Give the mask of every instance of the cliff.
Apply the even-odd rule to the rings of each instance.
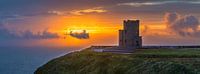
[[[129,54],[124,54],[104,53],[99,53],[90,51],[90,48],[89,48],[82,51],[70,53],[58,58],[52,60],[40,67],[35,71],[35,74],[199,74],[200,72],[200,49],[139,49],[134,52],[135,53]]]

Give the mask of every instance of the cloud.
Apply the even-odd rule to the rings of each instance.
[[[180,15],[176,13],[166,13],[164,17],[166,17],[164,19],[167,24],[171,24],[176,21],[176,20],[180,18]]]
[[[70,31],[69,35],[78,39],[88,39],[89,37],[89,33],[86,33],[86,30],[81,31],[83,32],[76,32]]]
[[[103,13],[108,11],[102,8],[104,7],[95,7],[93,8],[88,9],[76,10],[72,10],[68,12],[59,11],[55,10],[49,11],[46,13],[53,15],[65,15],[69,14],[76,15],[82,15],[92,13]]]
[[[168,28],[174,32],[180,35],[181,36],[185,36],[183,37],[187,36],[194,37],[199,37],[200,35],[200,30],[198,30],[199,25],[199,21],[197,17],[196,19],[196,17],[192,15],[180,16],[180,14],[176,13],[166,13],[164,18]]]
[[[177,1],[173,0],[175,1],[151,1],[147,2],[149,1],[145,2],[146,1],[138,2],[133,2],[121,3],[116,4],[119,6],[134,6],[135,7],[146,6],[159,5],[171,3],[185,3],[196,4],[200,4],[200,1]]]
[[[5,14],[9,14],[30,15],[34,16],[39,15],[52,15],[50,14],[57,15],[68,14],[81,15],[89,13],[98,13],[103,11],[103,12],[107,11],[111,12],[114,16],[122,17],[125,15],[128,16],[133,15],[142,14],[145,16],[148,14],[162,13],[168,11],[168,12],[173,11],[181,12],[186,13],[188,12],[193,13],[198,13],[200,12],[199,8],[200,4],[200,1],[196,0],[169,0],[165,1],[161,0],[118,0],[73,0],[59,0],[61,1],[53,0],[43,0],[45,1],[36,0],[32,1],[22,0],[14,2],[11,2],[7,0],[0,0],[0,7],[1,13]],[[95,9],[99,7],[105,7],[100,9]],[[91,11],[91,9],[94,9],[94,10]],[[119,16],[122,15],[124,15],[123,16]],[[91,12],[87,12],[88,11],[89,11]],[[119,15],[114,15],[117,14]]]
[[[5,27],[4,26],[1,22],[0,25],[0,39],[48,39],[59,38],[59,35],[56,33],[52,33],[47,30],[44,30],[40,32],[35,33],[29,30],[24,31],[20,32],[12,31],[9,30]]]
[[[120,6],[124,6],[122,5],[127,6],[131,6],[138,7],[143,6],[154,5],[158,5],[166,3],[167,2],[148,2],[140,3],[133,2],[129,3],[120,3],[116,5]]]
[[[54,10],[52,11],[48,11],[49,14],[61,15],[65,15],[66,13],[59,11]]]
[[[21,33],[16,35],[16,37],[18,37],[24,39],[48,39],[59,38],[59,35],[56,33],[52,33],[47,30],[44,30],[41,32],[34,33],[28,30],[27,30],[23,32],[21,32]]]
[[[76,15],[81,15],[89,13],[103,13],[108,11],[106,10],[101,7],[96,7],[94,8],[89,9],[77,10],[73,10],[69,13]]]

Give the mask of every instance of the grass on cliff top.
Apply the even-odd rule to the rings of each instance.
[[[139,49],[134,52],[135,53],[129,54],[120,54],[108,53],[104,53],[92,52],[89,48],[79,52],[74,52],[58,58],[54,59],[50,61],[46,64],[36,70],[35,74],[200,74],[200,49]]]

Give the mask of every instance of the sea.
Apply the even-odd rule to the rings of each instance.
[[[0,47],[0,74],[33,74],[35,70],[39,67],[43,65],[49,61],[53,59],[64,55],[70,52],[75,51],[75,49],[66,48],[62,47],[62,48],[57,47],[53,48],[43,47]]]

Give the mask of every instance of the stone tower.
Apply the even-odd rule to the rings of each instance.
[[[143,37],[139,36],[139,20],[124,20],[123,25],[123,30],[119,30],[119,47],[125,48],[129,48],[133,49],[134,48],[138,48],[142,47],[142,38]]]

